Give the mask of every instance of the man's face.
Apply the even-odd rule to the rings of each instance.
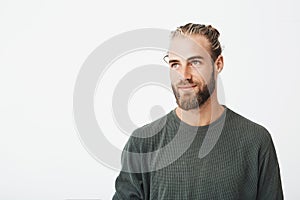
[[[188,110],[198,108],[200,107],[209,99],[215,88],[215,81],[214,64],[209,53],[209,43],[204,37],[200,36],[195,36],[183,37],[179,36],[181,37],[176,37],[171,40],[169,52],[168,56],[168,60],[170,68],[170,74],[173,93],[174,93],[178,106],[184,110]]]

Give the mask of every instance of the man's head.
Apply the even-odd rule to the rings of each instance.
[[[216,29],[209,25],[193,24],[190,23],[183,26],[179,27],[173,32],[171,34],[170,48],[167,57],[170,68],[170,72],[172,87],[178,106],[184,110],[194,109],[202,106],[211,96],[215,91],[217,74],[223,69],[223,58],[221,54],[222,51],[220,43],[218,39],[220,34]]]

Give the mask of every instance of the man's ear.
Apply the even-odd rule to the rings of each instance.
[[[215,62],[216,68],[216,70],[219,74],[221,72],[224,66],[224,59],[222,55],[219,55]]]

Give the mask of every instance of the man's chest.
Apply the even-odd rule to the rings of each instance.
[[[211,152],[205,158],[199,158],[199,153],[198,149],[190,149],[178,159],[166,167],[151,173],[151,189],[153,194],[157,195],[156,198],[163,199],[238,199],[241,193],[245,194],[249,188],[251,192],[256,190],[256,186],[251,183],[256,181],[251,179],[251,175],[250,175],[255,168],[248,163],[245,155],[231,150],[227,152],[225,148],[222,152],[217,150]],[[252,177],[254,180],[256,177]]]

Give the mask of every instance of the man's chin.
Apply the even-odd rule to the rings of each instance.
[[[195,110],[193,109],[198,109],[199,107],[190,108],[186,108],[181,106],[179,106],[182,110],[186,111]]]
[[[182,109],[183,110],[187,111],[195,109],[199,109],[199,105],[194,103],[195,104],[187,103],[177,103],[178,107]]]

